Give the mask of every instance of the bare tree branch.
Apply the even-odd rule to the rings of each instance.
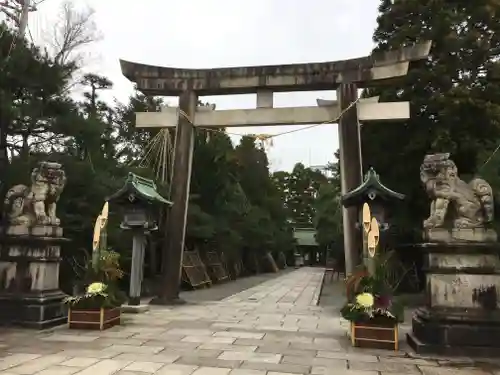
[[[57,63],[64,65],[74,63],[77,69],[82,67],[84,58],[82,49],[87,46],[102,39],[102,34],[98,31],[94,18],[95,11],[91,8],[87,8],[82,10],[76,8],[71,0],[67,0],[62,4],[59,19],[55,22],[51,40],[46,41],[49,46],[51,46],[54,58]]]

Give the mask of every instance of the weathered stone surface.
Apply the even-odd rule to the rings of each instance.
[[[232,368],[238,368],[242,361],[240,360],[226,360],[215,358],[210,358],[191,356],[186,355],[179,358],[175,363],[177,364],[181,364],[198,366],[209,367]]]
[[[133,371],[145,373],[154,373],[164,366],[164,364],[163,363],[153,362],[136,361],[128,365],[123,369],[126,371]]]
[[[310,370],[310,366],[299,365],[286,363],[275,364],[275,363],[256,362],[252,362],[244,361],[241,365],[241,369],[249,369],[269,371],[286,373],[303,374],[307,374]]]
[[[282,357],[282,354],[263,353],[249,352],[225,351],[218,358],[223,360],[236,361],[262,362],[269,363],[279,363]]]
[[[62,356],[56,355],[49,355],[34,359],[33,359],[20,365],[13,368],[10,370],[18,374],[24,374],[28,375],[37,373],[49,367],[60,363],[68,359],[68,358]]]
[[[467,242],[496,242],[498,237],[496,232],[491,229],[476,228],[460,229],[449,229],[429,229],[424,232],[424,240],[431,242],[445,242],[443,243],[460,242],[464,241]]]
[[[186,365],[180,364],[170,364],[160,369],[155,375],[190,375],[199,367],[197,366]]]
[[[254,93],[259,90],[270,88],[274,91],[291,91],[299,89],[311,91],[325,89],[332,89],[333,85],[344,81],[364,83],[368,81],[382,79],[386,80],[395,77],[406,74],[408,67],[409,61],[425,58],[428,54],[431,46],[431,41],[419,44],[360,58],[334,62],[243,67],[211,69],[187,69],[153,66],[120,60],[122,72],[126,77],[137,84],[140,90],[151,95],[174,96],[178,95],[184,90],[188,88],[194,89],[202,95],[212,95]]]
[[[349,369],[356,370],[360,370],[379,371],[383,373],[388,372],[402,374],[420,374],[420,373],[416,365],[396,363],[386,362],[381,362],[377,363],[369,362],[349,361]]]
[[[470,368],[463,368],[459,369],[450,367],[446,367],[424,366],[419,366],[420,372],[421,370],[422,375],[491,375],[491,372],[486,370]]]
[[[342,369],[323,367],[313,367],[311,371],[311,375],[377,375],[381,374],[377,371],[372,371],[368,370],[366,371],[362,370]]]
[[[77,357],[75,357],[63,362],[61,362],[60,366],[79,367],[88,367],[98,362],[100,360],[95,358]]]

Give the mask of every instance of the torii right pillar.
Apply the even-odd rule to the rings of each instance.
[[[360,129],[358,120],[357,109],[355,102],[358,98],[357,87],[356,83],[344,83],[339,85],[337,92],[337,97],[342,115],[339,120],[339,139],[341,190],[341,194],[344,195],[360,186],[363,182],[362,175],[362,163],[361,150]],[[362,249],[362,240],[356,227],[359,215],[356,207],[351,207],[347,208],[343,207],[344,248],[346,276],[353,271],[356,266],[360,263],[360,249]]]

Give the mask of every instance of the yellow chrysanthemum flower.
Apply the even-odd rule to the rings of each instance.
[[[356,303],[360,305],[365,308],[369,308],[373,306],[374,304],[374,298],[372,294],[368,293],[363,293],[356,296]]]
[[[105,292],[106,286],[104,283],[99,282],[94,282],[87,287],[86,293],[89,294],[97,294]]]

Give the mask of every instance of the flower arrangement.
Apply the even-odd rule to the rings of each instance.
[[[353,274],[346,282],[348,287],[347,294],[347,301],[340,311],[343,318],[352,322],[359,323],[371,322],[385,324],[383,323],[394,324],[403,321],[404,313],[404,306],[397,301],[392,294],[394,289],[390,284],[388,274],[388,266],[387,261],[377,263],[374,275],[369,275],[364,268]]]
[[[96,273],[92,267],[88,267],[89,274],[89,278],[96,281],[90,282],[86,288],[84,293],[80,295],[66,297],[64,302],[74,309],[91,309],[112,308],[121,306],[126,300],[125,294],[119,290],[115,284],[123,276],[123,272],[119,266],[119,254],[113,251],[106,250],[100,252],[99,266]]]

